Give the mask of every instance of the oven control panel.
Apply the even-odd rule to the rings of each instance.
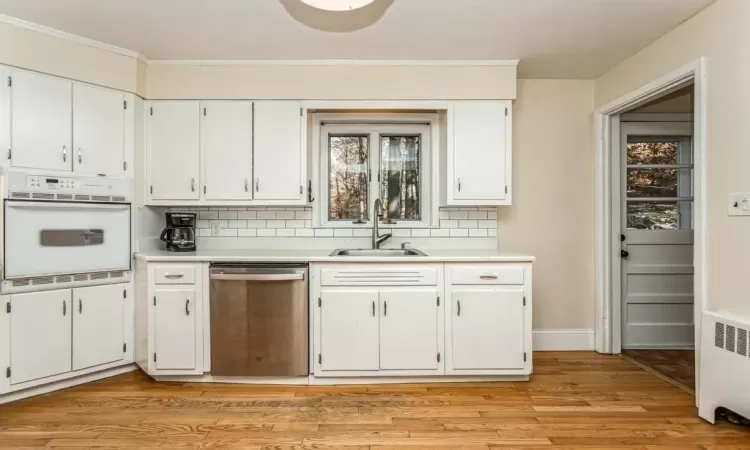
[[[79,186],[78,180],[74,178],[54,177],[34,175],[29,175],[26,179],[26,185],[28,189],[37,189],[41,188],[53,190],[76,190]]]

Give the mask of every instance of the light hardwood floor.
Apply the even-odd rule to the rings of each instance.
[[[325,387],[256,386],[205,384],[157,383],[137,372],[59,392],[0,406],[0,447],[19,449],[39,447],[165,449],[230,448],[282,450],[331,448],[344,449],[551,449],[750,450],[750,430],[727,424],[712,426],[698,419],[693,397],[619,357],[584,353],[538,353],[535,358],[535,373],[530,383],[498,383],[387,385]]]

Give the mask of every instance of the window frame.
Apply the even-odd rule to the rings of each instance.
[[[312,151],[313,166],[315,170],[313,181],[316,186],[317,197],[313,204],[313,227],[328,228],[369,229],[373,227],[372,209],[376,198],[380,198],[380,183],[377,178],[381,170],[381,136],[420,136],[419,164],[420,178],[420,220],[401,220],[394,223],[379,222],[379,226],[392,229],[437,228],[438,209],[437,198],[438,187],[437,144],[440,131],[437,114],[388,113],[383,114],[331,113],[314,113],[312,117],[313,128]],[[329,220],[329,135],[369,135],[369,147],[368,162],[371,174],[368,185],[368,220],[360,224],[352,220]]]

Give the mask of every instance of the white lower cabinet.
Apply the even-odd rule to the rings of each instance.
[[[363,289],[361,290],[323,290],[321,294],[321,304],[320,308],[321,322],[321,348],[319,354],[319,365],[323,371],[379,371],[378,312],[378,289]]]
[[[435,370],[439,368],[438,331],[438,292],[434,290],[404,290],[384,291],[379,292],[381,309],[380,326],[380,370]]]
[[[449,346],[451,353],[449,368],[455,370],[489,370],[523,369],[525,363],[524,326],[524,294],[523,287],[507,288],[455,289],[451,291],[451,300],[452,314],[450,320],[452,326],[451,341]]]
[[[153,359],[156,370],[185,370],[192,371],[197,368],[196,347],[196,337],[195,292],[194,288],[184,288],[178,289],[160,288],[155,290],[154,297],[154,346]]]
[[[15,384],[27,382],[71,371],[71,335],[72,325],[71,290],[64,290],[17,294],[10,295],[11,311],[10,316],[10,383]]]
[[[73,370],[78,370],[122,360],[125,354],[124,321],[124,298],[122,285],[105,285],[73,289],[73,354],[72,365]]]

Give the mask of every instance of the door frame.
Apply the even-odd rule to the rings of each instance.
[[[693,119],[694,153],[694,290],[696,373],[696,403],[698,398],[700,366],[701,321],[707,291],[706,250],[707,227],[706,222],[706,181],[707,177],[706,150],[706,109],[707,103],[706,58],[700,58],[614,100],[595,111],[595,239],[595,292],[596,300],[595,349],[601,353],[614,353],[614,313],[615,296],[621,297],[621,262],[618,254],[620,246],[619,237],[619,223],[613,223],[613,205],[619,192],[613,192],[613,177],[619,178],[620,162],[619,152],[620,142],[619,115],[635,107],[645,104],[657,97],[676,90],[690,83],[694,84],[694,115]]]

